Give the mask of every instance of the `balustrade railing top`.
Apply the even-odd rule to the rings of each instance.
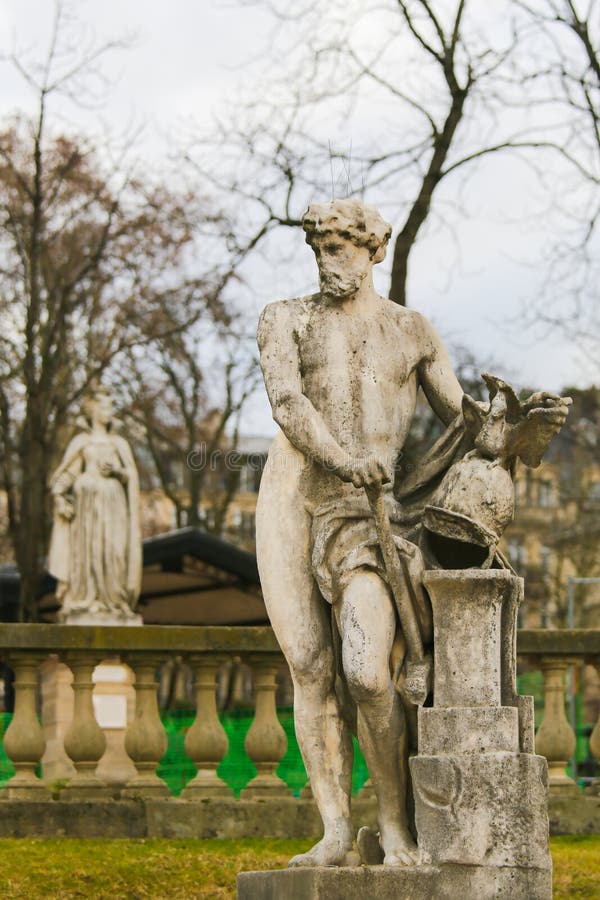
[[[70,650],[91,650],[117,652],[151,651],[182,654],[204,652],[213,652],[229,654],[260,653],[281,653],[279,646],[271,628],[260,626],[173,626],[151,625],[140,627],[0,623],[0,655],[17,650],[38,650],[52,653]]]
[[[525,656],[543,656],[547,655],[584,658],[592,661],[600,656],[600,628],[596,629],[520,629],[517,633],[517,654]]]
[[[225,653],[280,653],[279,645],[271,628],[267,626],[173,626],[149,625],[141,627],[101,626],[79,626],[40,624],[0,623],[0,653],[18,650],[42,650],[53,652],[70,649],[131,652],[136,650],[175,653],[218,652]],[[517,653],[526,656],[550,655],[593,658],[600,655],[600,628],[594,629],[518,629]]]

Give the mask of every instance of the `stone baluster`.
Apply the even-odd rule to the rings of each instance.
[[[375,798],[375,791],[370,776],[364,783],[358,792],[358,796],[362,799],[368,799]]]
[[[287,749],[287,737],[277,717],[275,696],[276,688],[276,675],[279,665],[277,659],[260,657],[248,660],[253,668],[256,702],[254,719],[245,739],[245,750],[257,769],[257,774],[249,783],[241,795],[242,799],[266,798],[288,794],[287,785],[274,773]]]
[[[100,799],[111,795],[111,789],[95,775],[95,770],[106,748],[106,738],[95,717],[93,702],[93,694],[94,684],[92,678],[95,667],[101,660],[100,656],[95,658],[87,653],[68,653],[65,660],[73,674],[73,686],[74,698],[72,722],[64,737],[64,748],[74,765],[77,773],[69,780],[68,786],[61,792],[61,799],[77,800]]]
[[[231,796],[231,790],[216,772],[218,765],[227,752],[229,743],[227,736],[218,716],[216,698],[216,676],[219,667],[224,660],[216,657],[204,654],[193,656],[188,660],[195,674],[196,702],[196,714],[194,722],[185,736],[185,749],[187,754],[197,767],[197,774],[182,793],[182,799],[191,800],[201,800],[205,798]]]
[[[592,755],[596,760],[598,765],[600,765],[600,712],[589,739],[589,748]],[[593,793],[600,794],[600,778],[596,778],[592,784],[591,789]],[[600,677],[600,660],[593,662],[594,665]]]
[[[43,657],[27,653],[18,653],[10,656],[10,662],[15,674],[15,700],[14,715],[4,737],[4,750],[15,766],[15,774],[5,785],[6,796],[10,800],[37,800],[50,799],[50,792],[37,775],[36,770],[44,753],[46,743],[36,710],[37,671]]]
[[[565,658],[544,657],[540,663],[544,678],[544,704],[543,719],[537,732],[535,742],[536,752],[546,757],[548,764],[549,785],[551,789],[563,791],[576,788],[575,782],[566,774],[565,767],[575,750],[576,738],[565,712],[565,673],[575,661]]]
[[[156,773],[156,769],[167,748],[167,738],[160,718],[157,700],[158,683],[155,679],[155,673],[161,661],[161,657],[139,653],[128,654],[127,661],[135,675],[135,714],[133,719],[128,725],[125,736],[125,747],[136,768],[137,773],[127,784],[122,793],[123,797],[158,798],[170,796],[169,789]]]

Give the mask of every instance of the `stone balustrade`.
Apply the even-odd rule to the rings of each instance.
[[[185,739],[185,749],[198,771],[181,796],[186,800],[204,800],[233,795],[229,787],[218,777],[217,766],[228,750],[228,739],[218,717],[216,701],[216,675],[221,664],[231,657],[240,657],[253,668],[257,709],[246,740],[246,749],[258,772],[247,788],[247,797],[281,796],[290,795],[285,783],[274,773],[287,748],[287,739],[277,717],[275,699],[277,670],[285,663],[270,628],[147,626],[143,628],[0,624],[0,658],[14,670],[15,713],[4,737],[4,751],[15,767],[15,773],[0,792],[0,799],[48,799],[51,795],[39,769],[46,745],[36,706],[39,666],[50,657],[56,659],[73,672],[73,719],[64,736],[64,750],[76,770],[60,792],[60,800],[98,800],[110,797],[153,799],[169,797],[169,789],[155,772],[167,748],[167,737],[159,715],[156,674],[161,664],[175,655],[189,663],[195,675],[196,718]],[[127,723],[124,745],[136,772],[120,790],[104,782],[96,770],[106,748],[106,737],[96,720],[92,701],[94,668],[104,660],[126,664],[134,672],[135,714]]]
[[[291,793],[275,772],[288,746],[275,705],[276,672],[284,663],[271,628],[264,627],[204,627],[146,626],[142,628],[9,624],[0,624],[0,658],[14,670],[15,707],[12,721],[4,737],[4,751],[14,764],[15,773],[0,792],[0,800],[49,800],[51,795],[39,765],[46,745],[38,714],[38,669],[52,656],[70,669],[73,681],[73,720],[64,735],[64,749],[74,772],[60,792],[61,801],[115,799],[168,799],[170,790],[155,772],[168,744],[158,710],[156,673],[162,663],[176,656],[188,663],[195,676],[196,718],[185,739],[185,751],[198,770],[181,795],[183,802],[208,801],[232,796],[230,788],[221,780],[216,769],[228,750],[228,739],[217,713],[216,682],[219,667],[231,657],[240,657],[252,668],[256,701],[255,717],[246,737],[245,750],[256,767],[256,775],[242,792],[242,801],[291,797]],[[585,663],[600,668],[600,629],[566,630],[521,630],[518,635],[518,653],[521,661],[543,673],[545,704],[536,739],[536,750],[548,758],[551,789],[561,792],[579,790],[565,770],[574,750],[575,737],[565,711],[567,673],[571,666]],[[127,664],[134,673],[135,715],[128,718],[124,745],[136,771],[123,786],[108,784],[96,770],[106,748],[105,734],[96,721],[93,702],[93,671],[105,659]],[[600,721],[596,724],[589,743],[591,755],[600,758]]]
[[[536,733],[535,744],[536,752],[547,758],[550,792],[556,794],[575,794],[578,789],[573,779],[566,771],[567,763],[573,756],[576,745],[576,738],[572,725],[567,716],[568,675],[573,669],[578,670],[584,665],[593,666],[600,676],[600,629],[533,629],[519,631],[517,647],[519,658],[542,672],[544,685],[544,702],[542,718]],[[596,760],[600,762],[600,716],[590,736],[589,751]],[[591,788],[598,792],[600,778]]]

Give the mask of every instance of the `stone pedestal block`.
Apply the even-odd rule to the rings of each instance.
[[[469,569],[427,572],[424,581],[431,599],[434,627],[434,678],[433,707],[418,709],[418,755],[410,761],[421,864],[412,868],[375,867],[298,869],[243,874],[238,877],[238,900],[348,900],[370,898],[387,900],[552,900],[552,866],[549,852],[547,801],[548,780],[546,759],[533,753],[533,706],[531,698],[519,698],[516,691],[515,656],[516,613],[522,592],[522,582],[509,571]],[[364,861],[374,861],[365,853]]]
[[[551,872],[532,868],[504,867],[496,868],[460,865],[445,865],[437,867],[425,865],[405,869],[379,866],[350,868],[297,868],[275,871],[243,873],[237,876],[237,900],[376,900],[463,900],[552,900]]]
[[[514,707],[486,708],[463,707],[446,709],[430,708],[420,708],[418,716],[418,743],[420,755],[479,753],[485,753],[502,751],[515,752],[519,751],[519,731],[518,710]]]
[[[501,621],[502,606],[515,590],[516,577],[507,570],[468,570],[428,571],[424,579],[432,604],[434,627],[434,703],[436,707],[499,707],[501,703],[501,652],[502,644]]]
[[[551,865],[548,844],[547,788],[547,768],[545,759],[529,754],[488,753],[479,755],[418,756],[410,760],[415,800],[415,814],[420,848],[426,860],[434,864],[449,863],[490,866],[529,866],[550,871]]]
[[[551,862],[548,843],[547,787],[548,781],[546,759],[533,753],[533,704],[531,698],[517,697],[514,665],[516,613],[523,586],[508,570],[428,571],[425,580],[431,599],[434,619],[435,675],[433,708],[419,710],[419,755],[411,760],[418,844],[424,862],[440,868],[447,865],[481,867],[500,874],[508,867],[516,872],[546,873],[546,887],[528,895],[539,900],[551,897]]]
[[[103,626],[138,627],[144,624],[142,615],[136,613],[132,611],[128,613],[103,612],[95,612],[91,613],[86,610],[79,611],[70,611],[65,615],[60,617],[60,624],[68,625],[91,626]]]

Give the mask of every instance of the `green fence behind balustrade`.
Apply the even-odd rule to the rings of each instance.
[[[194,719],[194,711],[165,711],[161,715],[168,739],[168,748],[156,772],[167,783],[173,795],[178,796],[186,785],[195,775],[195,766],[185,753],[184,744],[185,736]],[[229,749],[218,769],[218,774],[231,788],[236,798],[256,773],[256,768],[245,752],[244,740],[253,718],[253,712],[244,710],[220,714],[220,718],[229,740]],[[276,772],[294,794],[298,795],[306,783],[307,778],[296,740],[293,722],[292,708],[279,708],[278,716],[288,739],[288,748]],[[14,767],[4,752],[2,737],[12,718],[11,713],[0,713],[0,787],[14,774]],[[353,774],[353,791],[357,792],[369,776],[362,754],[355,741],[355,754]]]
[[[218,774],[232,789],[236,798],[256,773],[256,768],[245,752],[244,741],[253,718],[252,711],[241,710],[221,714],[220,718],[229,740],[228,752],[219,765]],[[184,746],[185,734],[193,721],[194,712],[163,712],[162,717],[170,745],[157,770],[158,775],[166,781],[174,795],[179,795],[185,785],[195,774],[195,767],[185,754]],[[306,773],[298,747],[293,724],[293,712],[291,708],[278,708],[278,717],[288,739],[288,748],[277,770],[278,775],[295,795],[299,795],[307,780]],[[363,756],[355,741],[355,750],[353,774],[353,792],[357,792],[369,777]]]

